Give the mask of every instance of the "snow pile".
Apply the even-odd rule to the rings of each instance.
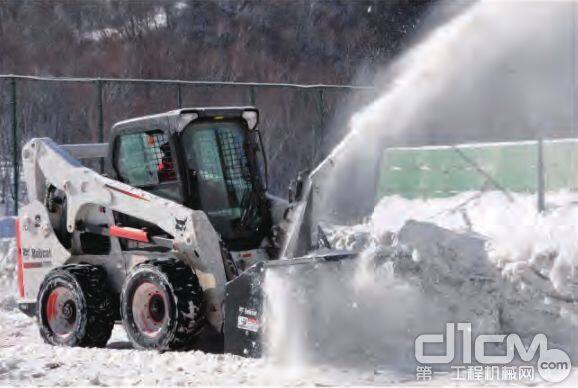
[[[484,274],[499,283],[499,320],[501,332],[516,332],[522,335],[532,335],[538,332],[548,333],[551,341],[565,348],[576,355],[577,344],[575,335],[578,325],[578,244],[575,236],[578,235],[578,208],[575,194],[564,192],[548,195],[549,211],[541,216],[536,210],[536,197],[532,195],[515,195],[512,201],[499,192],[482,193],[465,193],[453,198],[424,201],[403,199],[398,197],[384,198],[377,206],[368,227],[374,242],[391,239],[391,233],[400,231],[400,226],[410,219],[428,222],[459,232],[473,232],[484,237],[487,241],[485,249],[487,263],[491,265],[490,271]],[[433,273],[451,273],[454,278],[465,275],[449,260],[450,265],[446,270]],[[415,239],[406,238],[401,228],[400,240],[410,245],[415,244]],[[454,297],[459,298],[463,290],[456,290]],[[434,240],[430,244],[441,245]]]
[[[535,196],[514,194],[511,200],[500,192],[466,193],[450,198],[424,201],[390,197],[384,198],[377,206],[368,224],[333,228],[327,235],[336,248],[361,250],[357,259],[335,263],[276,268],[267,274],[265,289],[269,299],[268,324],[268,350],[271,357],[296,365],[316,363],[365,368],[391,368],[402,371],[415,371],[414,340],[418,334],[443,332],[447,322],[471,322],[473,333],[516,333],[529,340],[537,333],[546,333],[550,346],[564,349],[576,360],[578,320],[578,248],[575,237],[578,233],[578,208],[574,202],[578,197],[567,192],[548,195],[550,211],[543,216],[536,212]]]
[[[322,364],[363,370],[372,369],[387,369],[407,373],[415,372],[414,340],[418,335],[428,333],[443,333],[446,322],[472,322],[475,332],[498,332],[500,328],[500,298],[501,280],[498,272],[488,259],[485,249],[486,240],[479,236],[457,234],[431,224],[408,221],[398,233],[392,233],[384,240],[373,234],[369,224],[335,230],[329,237],[336,246],[365,248],[357,258],[333,262],[272,267],[266,271],[265,290],[268,301],[266,315],[268,356],[294,366]]]
[[[377,206],[370,222],[372,237],[376,242],[399,230],[400,226],[409,219],[429,222],[459,232],[473,232],[485,237],[488,243],[485,249],[488,263],[498,271],[500,284],[500,328],[502,332],[516,332],[522,335],[532,335],[540,331],[548,334],[550,341],[564,347],[576,357],[577,339],[575,334],[578,327],[578,243],[575,237],[578,233],[578,208],[575,194],[564,192],[548,195],[549,211],[541,216],[536,210],[536,197],[532,195],[515,195],[512,201],[499,192],[484,193],[465,193],[453,198],[424,201],[416,200],[411,201],[396,197],[383,199]],[[450,267],[447,272],[454,272],[456,268]]]
[[[442,326],[443,311],[437,306],[427,302],[419,288],[397,275],[390,266],[382,265],[371,270],[371,276],[366,276],[361,269],[364,258],[360,260],[344,260],[336,262],[271,267],[267,269],[264,288],[267,300],[265,316],[267,356],[276,362],[284,363],[295,368],[321,365],[358,370],[374,370],[382,367],[404,373],[415,372],[413,352],[413,344],[416,334],[429,331],[434,320]],[[368,259],[374,253],[367,250]]]

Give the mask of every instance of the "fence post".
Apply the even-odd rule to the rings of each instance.
[[[543,145],[543,139],[541,135],[538,140],[537,159],[537,208],[540,213],[545,211],[545,172],[544,168]]]
[[[96,81],[97,91],[97,132],[98,140],[97,138],[98,143],[104,143],[104,129],[103,106],[103,82],[100,78]],[[104,173],[104,160],[100,159],[100,171]]]
[[[19,197],[19,142],[17,130],[18,123],[17,122],[17,97],[16,78],[11,78],[11,96],[12,118],[12,126],[13,148],[12,152],[13,154],[13,161],[12,159],[13,167],[13,212],[16,217],[18,215]]]
[[[182,108],[182,89],[181,84],[177,84],[177,104],[178,108]]]
[[[249,87],[249,97],[251,107],[256,105],[256,91],[254,86],[250,86],[252,87]]]

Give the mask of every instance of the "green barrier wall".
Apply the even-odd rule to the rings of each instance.
[[[538,149],[539,145],[537,141],[448,146],[386,149],[383,154],[381,171],[377,189],[377,198],[389,195],[398,195],[408,198],[424,198],[447,197],[466,191],[493,190],[502,187],[510,191],[531,193],[536,192],[538,185]],[[578,161],[578,139],[543,141],[543,163],[546,191],[565,189],[578,189],[577,169]]]

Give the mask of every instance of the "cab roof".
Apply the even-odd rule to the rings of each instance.
[[[258,110],[253,106],[231,106],[229,107],[194,107],[182,108],[162,113],[137,117],[117,122],[112,127],[110,135],[112,139],[119,133],[135,127],[143,128],[150,127],[150,129],[157,128],[172,128],[182,115],[194,113],[198,114],[199,118],[207,118],[221,116],[228,118],[235,118],[242,117],[243,112],[247,110]]]

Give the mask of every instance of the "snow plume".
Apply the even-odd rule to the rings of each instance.
[[[547,137],[562,133],[569,137],[574,127],[573,111],[574,89],[573,24],[574,2],[480,1],[473,4],[449,21],[435,29],[402,56],[388,69],[375,86],[383,91],[375,101],[351,116],[349,134],[333,151],[319,170],[317,184],[322,192],[317,212],[320,219],[330,222],[349,222],[347,209],[359,207],[352,199],[362,198],[365,203],[364,216],[369,213],[374,200],[373,182],[381,153],[387,145],[409,142],[426,142],[431,138],[445,143],[517,139],[535,139],[540,135]]]
[[[356,259],[337,263],[313,265],[309,271],[276,268],[265,284],[266,293],[276,306],[268,314],[269,327],[275,327],[278,316],[293,322],[269,332],[270,356],[275,357],[292,348],[289,361],[356,364],[365,366],[392,365],[414,368],[413,348],[415,336],[422,333],[442,333],[445,322],[472,322],[474,332],[497,333],[516,332],[526,338],[543,331],[552,341],[576,357],[578,283],[576,234],[578,222],[568,195],[561,194],[550,198],[560,202],[546,217],[535,213],[535,197],[516,195],[513,202],[499,193],[470,193],[437,202],[386,198],[375,208],[370,223],[336,228],[330,234],[335,247],[361,249],[363,253]],[[351,117],[349,133],[314,173],[313,212],[316,222],[352,225],[360,208],[372,209],[376,161],[388,140],[410,139],[413,135],[441,130],[461,141],[483,134],[485,139],[495,134],[496,139],[531,138],[555,129],[569,130],[573,127],[572,114],[573,78],[572,55],[574,3],[568,2],[479,1],[436,29],[399,59],[388,71],[382,95]],[[424,222],[405,222],[413,218]]]

